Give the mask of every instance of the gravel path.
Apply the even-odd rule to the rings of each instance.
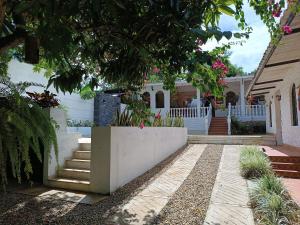
[[[155,224],[186,225],[198,225],[203,223],[205,218],[206,212],[208,208],[212,191],[215,181],[218,170],[219,165],[222,154],[223,146],[219,145],[209,145],[202,154],[199,160],[190,174],[165,207],[160,214]]]
[[[161,174],[171,166],[190,146],[186,148],[178,151],[156,166],[144,174],[118,190],[110,196],[98,203],[94,205],[77,204],[75,203],[52,199],[50,200],[46,198],[28,196],[23,194],[11,193],[4,194],[0,192],[0,224],[10,225],[41,224],[70,224],[74,225],[93,224],[106,224],[105,219],[118,212],[118,207],[124,205],[134,196],[145,188],[150,182]]]
[[[113,194],[102,201],[94,205],[77,204],[60,200],[30,196],[22,194],[10,193],[6,194],[0,193],[0,224],[8,225],[12,224],[16,225],[20,224],[24,225],[29,224],[70,224],[74,225],[89,224],[111,225],[106,222],[106,219],[118,213],[118,209],[128,203],[132,197],[143,190],[149,183],[167,170],[189,147],[184,150],[180,150],[149,171],[118,190]],[[204,151],[196,165],[182,185],[175,193],[170,200],[161,213],[160,217],[155,222],[155,224],[178,224],[183,225],[202,224],[204,220],[210,198],[222,152],[223,146],[217,145],[209,145]],[[127,224],[120,222],[120,225]]]

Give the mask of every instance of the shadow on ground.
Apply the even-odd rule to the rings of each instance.
[[[154,178],[158,176],[184,151],[182,149],[175,154],[165,160],[152,169],[110,195],[91,205],[79,203],[81,199],[75,199],[66,201],[61,199],[66,199],[71,196],[63,196],[64,194],[59,191],[50,195],[46,193],[50,189],[40,189],[41,193],[25,193],[15,188],[10,188],[9,186],[7,193],[0,192],[0,224],[12,225],[23,224],[70,224],[74,225],[79,224],[91,224],[112,225],[116,224],[120,225],[137,224],[150,224],[152,219],[156,217],[153,211],[149,211],[143,220],[144,221],[138,221],[135,214],[130,214],[126,211],[122,211],[121,207],[127,203],[149,183]]]

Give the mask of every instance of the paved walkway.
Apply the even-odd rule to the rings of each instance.
[[[224,148],[215,185],[212,193],[210,205],[205,220],[204,225],[254,225],[254,221],[252,211],[248,206],[249,198],[246,180],[241,177],[239,169],[240,146],[226,145],[225,144]]]
[[[117,215],[110,219],[110,224],[146,224],[150,223],[153,218],[159,213],[168,202],[171,197],[181,185],[190,173],[193,168],[203,152],[207,145],[192,145],[189,149],[168,168],[165,172],[155,179],[142,191],[134,197],[123,207]]]

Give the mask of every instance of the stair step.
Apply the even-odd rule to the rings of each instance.
[[[277,170],[277,169],[273,171],[279,176],[289,178],[300,178],[300,173],[299,171],[291,170]]]
[[[276,162],[272,162],[271,164],[273,168],[273,169],[284,170],[291,170],[300,171],[300,163],[288,163]]]
[[[74,158],[79,159],[90,160],[91,156],[91,151],[86,151],[78,150],[80,151],[75,151],[74,154]]]
[[[292,156],[269,156],[270,161],[273,162],[278,162],[293,163],[300,163],[300,157]]]
[[[88,192],[90,189],[90,182],[88,181],[73,179],[55,178],[51,178],[49,179],[48,180],[48,186],[53,187],[65,189],[71,190],[84,191]]]
[[[70,159],[72,160],[67,160],[65,161],[66,167],[67,168],[80,169],[84,169],[89,170],[90,168],[90,160],[76,159]]]
[[[82,151],[91,151],[91,143],[79,143],[79,149]]]
[[[73,179],[84,180],[89,180],[90,178],[90,170],[83,170],[77,169],[66,168],[58,170],[58,177],[65,178]]]

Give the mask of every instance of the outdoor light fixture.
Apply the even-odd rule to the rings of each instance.
[[[151,85],[151,90],[154,91],[154,87],[152,86]]]

